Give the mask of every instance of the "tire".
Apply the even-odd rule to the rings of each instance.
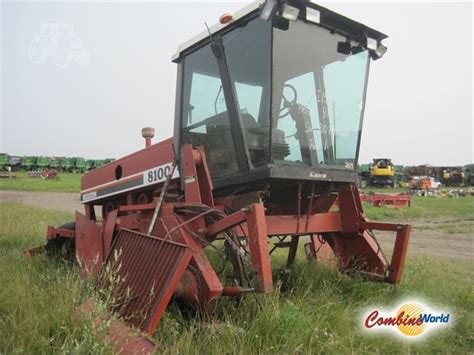
[[[56,239],[48,240],[46,247],[46,249],[49,255],[57,257],[63,259],[67,261],[75,261],[75,238],[57,238]],[[75,230],[76,226],[76,222],[69,222],[62,225],[58,228],[69,230]]]

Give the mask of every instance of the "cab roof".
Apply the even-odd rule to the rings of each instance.
[[[300,9],[307,6],[320,11],[320,26],[349,37],[353,39],[360,40],[369,37],[374,39],[380,42],[388,36],[361,23],[339,14],[333,11],[314,3],[312,0],[289,0],[288,4],[292,6],[296,6]],[[233,14],[233,20],[225,24],[217,23],[205,30],[178,46],[178,48],[171,58],[173,62],[180,62],[182,58],[187,52],[192,50],[201,46],[209,41],[209,35],[219,34],[230,30],[243,22],[247,21],[259,14],[261,9],[266,2],[263,0],[257,0],[244,7]]]

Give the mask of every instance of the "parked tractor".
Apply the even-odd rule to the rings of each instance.
[[[465,174],[463,167],[459,166],[455,166],[457,167],[440,167],[438,170],[438,177],[442,184],[446,186],[459,186],[464,184]]]
[[[368,182],[368,186],[391,187],[395,187],[395,169],[393,164],[390,159],[384,158],[379,158],[377,159],[373,159],[373,161],[370,165],[370,174]]]
[[[80,157],[76,157],[74,158],[73,159],[74,171],[80,173],[82,173],[86,171],[86,161],[84,158]]]
[[[61,168],[61,161],[65,158],[61,157],[51,157],[50,160],[50,167],[55,170],[59,171]]]
[[[27,171],[30,171],[34,169],[35,167],[36,161],[36,157],[32,156],[22,156],[20,159],[21,164],[21,168]]]
[[[202,312],[212,309],[221,297],[241,297],[248,293],[270,293],[273,289],[271,254],[278,248],[287,248],[287,267],[291,270],[301,241],[310,260],[325,260],[332,254],[340,271],[347,274],[359,273],[371,279],[396,284],[401,280],[411,227],[407,224],[371,222],[364,214],[355,180],[370,60],[380,59],[387,50],[382,43],[387,35],[309,1],[266,1],[251,4],[235,14],[222,16],[219,23],[180,46],[172,59],[177,65],[177,78],[174,137],[152,145],[153,130],[148,128],[141,132],[147,143],[141,150],[85,173],[82,179],[80,197],[85,212],[76,212],[75,222],[59,227],[48,227],[46,251],[76,260],[83,275],[98,275],[97,288],[112,288],[116,302],[111,310],[128,324],[150,334],[154,333],[172,297]],[[222,243],[226,247],[223,262],[233,270],[229,278],[213,267],[204,250]],[[391,261],[382,251],[374,235],[375,230],[392,231],[395,236]],[[120,345],[135,350],[151,345],[142,341]],[[117,285],[104,275],[110,271],[118,281]],[[43,249],[29,250],[30,255]]]
[[[59,163],[61,167],[62,170],[66,172],[70,172],[73,170],[74,164],[73,158],[66,157],[62,157],[64,158],[61,158]]]
[[[49,167],[50,163],[49,158],[44,156],[40,156],[36,158],[35,167],[35,169],[42,170],[43,170]]]

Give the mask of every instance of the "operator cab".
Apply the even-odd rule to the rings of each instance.
[[[179,47],[173,59],[178,65],[178,72],[175,126],[175,146],[178,150],[184,144],[204,147],[215,189],[272,179],[283,180],[291,179],[347,183],[355,182],[370,58],[377,59],[383,55],[386,49],[381,43],[385,35],[311,2],[268,0],[251,4],[234,15],[230,23],[216,25]]]

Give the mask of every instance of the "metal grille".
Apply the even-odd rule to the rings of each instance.
[[[113,311],[122,317],[127,322],[145,331],[152,332],[150,328],[156,326],[170,299],[190,259],[190,254],[186,245],[154,237],[128,230],[121,229],[114,242],[106,261],[106,265],[99,280],[99,287],[111,288],[114,298]]]

